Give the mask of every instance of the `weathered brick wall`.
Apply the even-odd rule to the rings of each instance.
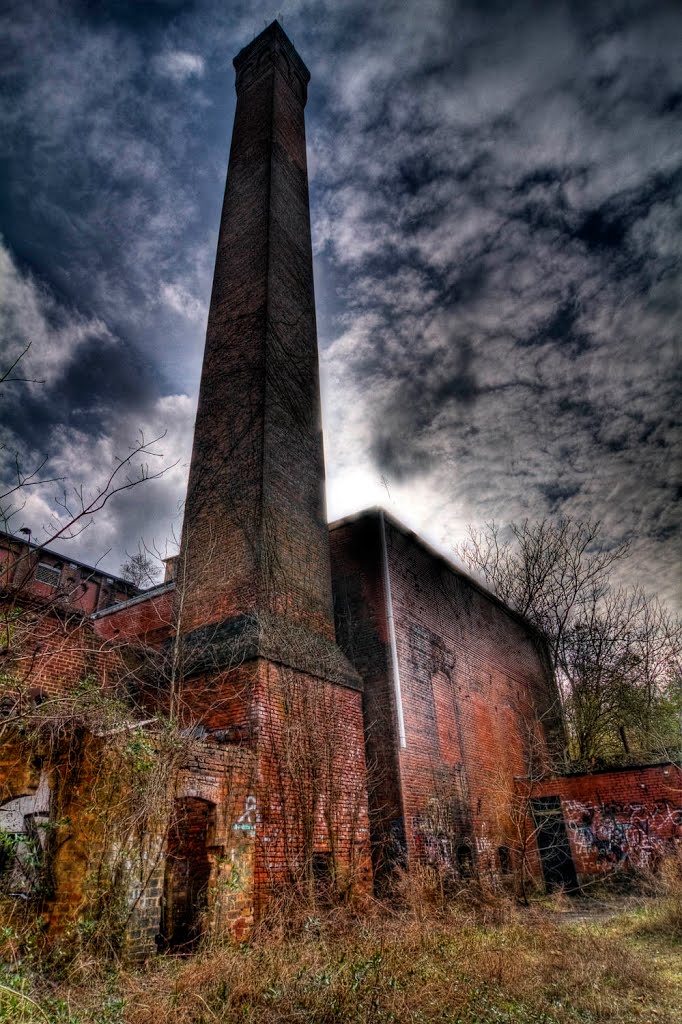
[[[673,764],[658,765],[552,778],[533,785],[532,798],[559,796],[569,839],[571,854],[579,880],[587,880],[590,876],[607,874],[615,868],[636,869],[654,869],[663,857],[682,848],[682,768]]]
[[[556,694],[538,639],[530,627],[407,532],[386,520],[386,540],[406,744],[399,745],[395,689],[391,668],[381,560],[381,524],[376,512],[331,529],[338,636],[365,680],[365,725],[372,757],[382,775],[372,823],[378,835],[381,808],[390,808],[382,823],[389,843],[403,832],[409,855],[448,862],[455,869],[498,872],[498,847],[508,845],[514,797],[514,776],[525,773],[529,749],[536,758],[545,748],[545,724],[556,725]],[[357,621],[344,632],[343,617]]]
[[[1,606],[9,611],[11,621],[2,638],[6,643],[0,654],[0,668],[11,678],[35,695],[45,697],[72,690],[77,683],[86,678],[99,679],[104,683],[115,678],[120,663],[115,652],[110,650],[93,628],[92,622],[79,612],[33,601],[25,601],[20,605],[11,599]]]
[[[42,909],[52,940],[78,944],[100,931],[100,941],[116,944],[130,930],[131,952],[148,953],[154,950],[154,935],[158,929],[158,913],[155,926],[141,917],[160,905],[167,796],[161,792],[158,803],[137,834],[133,823],[139,811],[138,796],[132,788],[136,772],[124,770],[130,766],[122,745],[114,747],[107,738],[76,730],[65,733],[49,764],[51,797],[50,824],[46,846],[47,869]]]
[[[166,859],[178,851],[173,824],[183,830],[186,820],[178,810],[186,800],[202,802],[210,813],[211,828],[197,838],[197,848],[189,858],[190,873],[197,874],[199,864],[206,866],[206,877],[195,879],[195,905],[191,910],[198,935],[209,929],[216,935],[242,935],[253,924],[255,815],[255,761],[252,751],[213,740],[193,741],[184,753],[179,773],[147,759],[166,756],[152,733],[118,733],[116,746],[109,739],[75,731],[67,744],[67,736],[39,761],[50,782],[49,821],[45,834],[45,870],[42,877],[40,906],[53,940],[72,942],[87,941],[98,929],[104,942],[121,942],[131,956],[155,953],[163,929],[164,903],[172,894],[172,866]],[[6,742],[0,762],[0,801],[36,791],[40,778],[38,762],[27,757],[25,744]],[[186,858],[192,838],[191,830],[180,836]],[[136,761],[140,736],[144,740],[139,766]],[[152,789],[143,796],[142,788],[151,785]]]
[[[248,742],[252,736],[253,710],[252,706],[253,694],[258,674],[258,667],[256,661],[249,661],[230,669],[209,671],[181,680],[178,689],[178,714],[181,721],[187,725],[198,725],[211,732],[223,732],[235,742]]]
[[[268,29],[237,56],[237,103],[211,300],[178,574],[178,593],[183,595],[182,620],[186,631],[254,609],[281,614],[333,639],[328,540],[324,514],[324,482],[305,141],[304,110],[308,72],[277,24]]]
[[[232,935],[241,939],[252,925],[254,918],[254,871],[256,827],[255,806],[256,763],[254,753],[248,748],[218,742],[210,738],[206,741],[194,743],[178,780],[175,792],[175,814],[170,836],[174,836],[173,825],[186,851],[191,869],[192,857],[205,868],[206,892],[199,894],[193,911],[204,911],[197,923],[200,933],[209,932],[216,937]],[[206,806],[206,829],[197,829],[196,814],[194,832],[187,830],[188,819],[180,809],[185,801],[204,801]],[[170,877],[166,878],[166,899],[170,888]]]
[[[128,639],[132,640],[137,639],[150,646],[156,646],[166,638],[174,621],[173,614],[174,589],[172,585],[156,590],[150,594],[131,599],[121,606],[114,606],[110,609],[100,611],[93,619],[93,625],[96,632],[105,639],[114,640],[119,643]]]
[[[123,638],[109,629],[110,640],[79,614],[48,606],[22,610],[16,657],[5,658],[4,669],[14,672],[26,691],[19,708],[6,691],[0,764],[0,804],[37,792],[42,770],[49,772],[51,813],[48,852],[52,851],[49,887],[53,893],[44,908],[52,935],[73,938],[99,918],[104,889],[100,886],[121,848],[116,829],[106,822],[107,809],[128,799],[123,792],[113,799],[109,786],[118,784],[122,769],[112,764],[129,739],[134,754],[137,732],[114,728],[114,742],[106,740],[107,719],[102,722],[105,734],[93,735],[70,720],[69,704],[52,705],[54,696],[68,696],[84,678],[103,687],[122,678],[131,686],[130,666],[119,661],[127,637],[141,631],[141,641],[157,640],[162,633],[157,624],[171,605],[158,597],[113,614]],[[210,868],[203,926],[241,935],[253,920],[253,829],[238,825],[253,787],[254,753],[223,736],[195,743],[178,780],[178,794],[193,794],[215,807],[216,828],[208,839],[206,858]],[[143,823],[139,847],[130,848],[124,873],[117,875],[115,889],[126,916],[126,942],[130,953],[149,953],[156,948],[164,889],[166,822],[160,805],[158,820]],[[196,696],[196,706],[186,713],[188,724],[202,723],[211,730],[236,720],[250,720],[244,704],[244,686],[250,692],[249,668],[242,667],[240,680],[232,679],[232,692],[219,674],[194,682],[187,695],[189,705]],[[48,739],[50,716],[64,720],[62,739],[75,732],[65,756]],[[30,741],[12,733],[11,721],[19,714],[41,732]],[[138,698],[142,697],[141,677],[133,687]],[[162,690],[162,711],[167,712],[167,691]],[[76,700],[72,713],[79,715],[81,706]]]
[[[389,668],[390,657],[385,595],[382,576],[380,523],[375,516],[333,526],[330,531],[335,617],[338,643],[364,680],[363,709],[372,854],[376,881],[380,887],[384,876],[401,857],[404,836],[403,819],[404,815],[400,782],[395,701]]]
[[[537,745],[543,741],[543,730],[536,722],[557,713],[556,697],[535,633],[502,605],[402,531],[388,527],[387,540],[407,745],[399,754],[409,842],[429,848],[434,839],[430,804],[449,803],[448,812],[465,845],[469,839],[479,872],[498,872],[498,847],[505,845],[514,777],[526,772],[529,747],[537,757]],[[442,844],[445,837],[434,837]]]
[[[207,730],[209,742],[226,744],[254,758],[248,795],[255,848],[255,882],[253,895],[259,913],[265,909],[271,894],[296,877],[305,857],[303,829],[312,830],[312,845],[307,848],[321,855],[332,853],[340,872],[358,889],[369,885],[367,804],[361,692],[258,657],[221,671],[208,671],[184,679],[178,695],[177,711],[184,724]],[[183,792],[215,802],[206,786],[201,765],[195,765],[181,788]],[[312,816],[303,812],[314,792],[316,801]]]
[[[365,892],[371,885],[371,878],[361,692],[261,660],[253,702],[255,739],[258,758],[256,877],[257,897],[261,910],[282,885],[301,884],[307,856],[321,864],[327,856],[333,862],[340,891]]]

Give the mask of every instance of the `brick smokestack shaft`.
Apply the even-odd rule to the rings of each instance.
[[[184,631],[254,610],[278,614],[330,638],[334,637],[327,528],[324,510],[324,475],[304,119],[309,72],[276,21],[235,57],[237,102],[211,300],[178,575]]]

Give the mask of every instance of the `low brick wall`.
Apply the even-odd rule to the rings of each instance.
[[[669,763],[588,774],[579,774],[548,779],[533,787],[533,798],[559,797],[575,869],[579,880],[608,873],[615,868],[638,870],[655,869],[662,858],[675,849],[682,850],[682,768]]]
[[[93,628],[92,622],[77,611],[27,601],[25,608],[15,608],[10,601],[2,607],[11,616],[16,614],[16,619],[10,618],[10,641],[3,653],[1,668],[17,688],[26,692],[33,698],[43,699],[72,691],[79,682],[87,678],[101,680],[103,685],[114,680],[121,663],[116,652],[108,648]],[[7,690],[14,689],[8,683]]]

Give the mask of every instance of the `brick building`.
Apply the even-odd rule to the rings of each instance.
[[[611,780],[589,776],[545,780],[522,802],[519,795],[562,741],[560,704],[542,637],[524,620],[380,509],[327,526],[324,515],[324,481],[304,122],[309,72],[276,21],[235,57],[237,103],[210,308],[181,549],[160,585],[144,592],[81,565],[64,561],[16,538],[5,538],[3,569],[6,711],[0,767],[0,828],[15,837],[15,862],[2,865],[10,889],[30,891],[29,848],[41,844],[51,872],[42,907],[52,931],[65,934],[77,919],[113,913],[131,947],[183,946],[208,929],[241,934],[272,896],[287,888],[324,898],[350,896],[390,882],[396,867],[425,862],[455,877],[504,875],[521,854],[518,828],[533,816],[531,859],[551,884],[601,869],[599,829],[625,815],[631,841],[608,854],[639,862],[660,855],[681,829],[679,778],[670,765]],[[638,784],[650,798],[639,815],[631,808]],[[115,826],[105,827],[104,806],[121,809]],[[645,827],[651,840],[637,845],[634,834]]]
[[[0,529],[0,581],[4,590],[20,591],[24,594],[30,593],[37,598],[79,610],[87,614],[124,600],[140,592],[139,588],[127,580],[120,578],[31,542],[30,537],[17,537]]]

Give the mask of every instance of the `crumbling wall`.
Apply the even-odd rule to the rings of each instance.
[[[168,695],[163,679],[149,702],[151,660],[140,675],[122,660],[126,644],[98,633],[79,612],[31,604],[13,617],[2,666],[4,675],[0,723],[0,824],[6,856],[9,889],[34,902],[37,914],[42,912],[52,937],[63,942],[106,941],[135,953],[153,952],[161,935],[161,917],[167,884],[166,857],[168,838],[176,801],[193,794],[211,804],[215,826],[206,838],[209,873],[199,930],[243,934],[253,920],[254,824],[252,820],[254,754],[228,734],[213,736],[181,728],[197,722],[196,714],[173,724],[167,721]],[[133,626],[155,630],[159,610],[154,601],[133,604]],[[24,835],[31,841],[32,877],[20,886],[15,866],[23,855]],[[212,685],[207,726],[220,725],[222,708]]]
[[[143,731],[123,723],[111,735],[99,735],[78,727],[64,731],[57,741],[42,744],[42,756],[32,758],[22,738],[4,745],[14,753],[0,782],[11,799],[0,801],[0,827],[13,825],[18,803],[32,804],[43,794],[40,806],[41,853],[30,888],[13,886],[12,893],[33,900],[37,914],[42,914],[52,940],[71,946],[89,942],[137,956],[155,952],[158,945],[174,945],[170,928],[164,929],[164,905],[173,890],[169,857],[175,830],[183,828],[184,818],[178,811],[184,800],[203,801],[210,810],[211,826],[202,838],[203,850],[195,853],[196,863],[206,863],[207,873],[193,911],[194,939],[206,934],[242,936],[253,922],[253,887],[255,830],[254,761],[252,751],[209,739],[183,741],[181,736]]]

